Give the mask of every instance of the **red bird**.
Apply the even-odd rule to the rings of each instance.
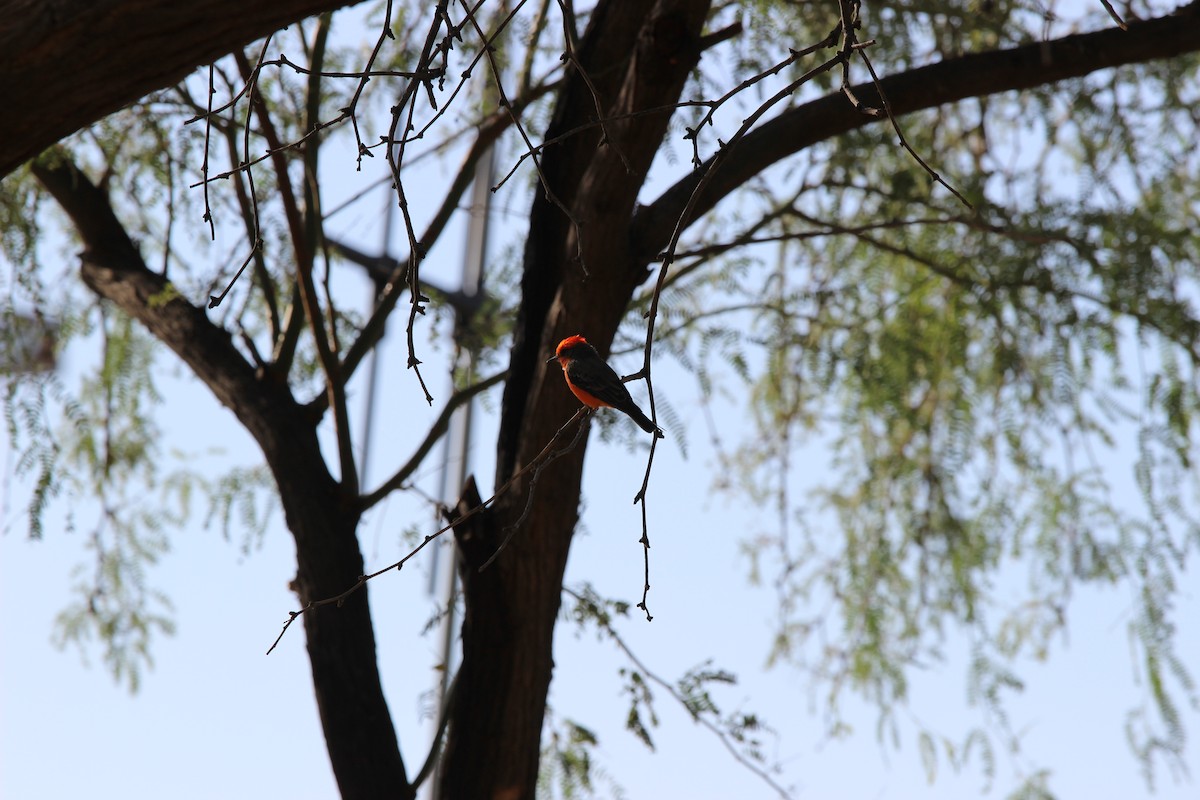
[[[611,407],[628,414],[644,431],[654,434],[656,438],[663,438],[664,434],[638,407],[618,375],[599,355],[581,334],[564,338],[558,345],[554,356],[548,359],[546,364],[558,360],[561,365],[568,388],[583,404],[591,408]]]

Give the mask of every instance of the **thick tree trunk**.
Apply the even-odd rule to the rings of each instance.
[[[374,632],[368,602],[368,586],[363,586],[340,605],[325,605],[306,613],[303,620],[319,712],[330,758],[343,800],[373,800],[377,798],[412,798],[415,793],[409,785],[379,675]],[[268,458],[278,483],[288,525],[296,540],[298,568],[293,586],[302,604],[338,595],[356,582],[365,569],[356,534],[359,518],[357,509],[347,504],[338,484],[328,475],[318,452],[315,460],[295,461],[296,452],[279,452],[282,463]],[[303,449],[317,445],[314,435]]]
[[[670,115],[621,120],[624,113],[674,104],[699,56],[698,40],[709,3],[695,0],[663,1],[627,0],[602,4],[581,43],[578,58],[591,77],[598,99],[576,73],[560,98],[547,138],[595,119],[597,98],[610,123],[547,150],[542,167],[554,195],[570,208],[579,228],[542,192],[536,192],[525,259],[522,302],[506,386],[498,452],[498,485],[532,461],[578,408],[557,371],[542,364],[559,337],[582,332],[605,353],[645,271],[634,267],[628,251],[629,227],[638,192],[664,134]],[[530,512],[501,556],[482,573],[478,570],[524,513],[532,481],[527,473],[479,523],[455,532],[462,547],[465,615],[462,633],[463,653],[450,720],[442,788],[446,800],[517,799],[534,797],[545,702],[553,668],[552,645],[567,557],[577,518],[584,449],[581,445],[539,474]]]

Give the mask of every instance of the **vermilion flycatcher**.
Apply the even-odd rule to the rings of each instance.
[[[568,388],[582,403],[591,408],[612,407],[629,415],[644,431],[654,434],[656,438],[664,438],[663,434],[636,404],[618,375],[599,355],[581,334],[564,338],[558,345],[554,356],[548,359],[546,364],[557,360],[561,365]]]

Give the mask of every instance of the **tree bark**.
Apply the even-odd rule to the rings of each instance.
[[[446,800],[517,800],[534,797],[546,696],[553,668],[552,647],[567,556],[577,519],[584,450],[582,444],[540,474],[534,487],[526,473],[477,524],[455,532],[461,545],[464,601],[463,652],[450,719],[442,787]],[[533,201],[522,288],[522,300],[502,412],[496,483],[501,484],[534,459],[578,408],[557,371],[543,364],[558,338],[582,332],[605,354],[635,289],[647,275],[632,263],[627,245],[635,200],[666,130],[670,113],[613,122],[547,150],[542,171],[550,184]],[[547,137],[597,118],[597,102],[606,118],[675,103],[699,57],[699,36],[709,6],[706,0],[627,0],[601,4],[576,54],[597,92],[595,97],[576,70],[561,95]],[[499,558],[482,573],[478,570],[522,516],[533,489],[531,511]],[[571,210],[578,229],[547,194]]]
[[[350,4],[347,0],[258,0],[249,3],[238,0],[0,0],[0,130],[0,178],[60,139],[158,89],[180,82],[190,71],[285,26],[314,15]]]
[[[328,471],[319,448],[314,420],[295,400],[287,386],[264,371],[256,371],[234,347],[229,333],[210,321],[203,310],[185,301],[164,277],[151,271],[115,216],[105,194],[69,161],[50,156],[32,164],[33,172],[70,217],[86,247],[81,256],[81,276],[90,289],[141,322],[150,332],[176,352],[255,437],[277,482],[288,527],[296,540],[298,569],[293,585],[302,604],[340,594],[364,572],[356,534],[360,514],[357,498],[347,496]],[[372,623],[365,585],[342,605],[321,607],[305,615],[304,620],[315,693],[335,777],[344,800],[412,796],[380,681]]]

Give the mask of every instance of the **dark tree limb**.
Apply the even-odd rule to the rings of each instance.
[[[346,504],[340,487],[328,472],[318,444],[314,422],[284,384],[258,372],[233,345],[231,334],[208,319],[204,310],[186,301],[166,278],[150,270],[113,211],[106,194],[65,157],[52,152],[33,163],[32,171],[71,219],[85,246],[80,258],[82,278],[89,288],[139,321],[153,335],[177,353],[257,440],[276,480],[287,523],[297,545],[297,575],[293,584],[302,604],[340,592],[364,573],[356,535],[359,518],[357,504]],[[339,607],[322,608],[304,618],[316,698],[334,774],[343,798],[413,797],[381,686],[372,624],[365,587]]]
[[[1129,23],[1127,31],[1115,28],[1092,33],[1073,35],[1046,42],[954,58],[882,79],[880,83],[896,116],[976,97],[1047,85],[1107,68],[1164,59],[1200,50],[1200,4],[1195,2],[1159,19]],[[770,166],[813,145],[867,125],[879,123],[884,118],[864,116],[850,104],[840,90],[785,112],[747,134],[723,162],[699,196],[689,224]],[[638,263],[647,264],[657,259],[670,237],[694,190],[714,159],[710,157],[701,167],[688,174],[650,204],[637,210],[632,248]],[[883,102],[874,84],[852,86],[851,92],[866,104],[882,108]]]
[[[285,26],[322,12],[348,5],[347,0],[187,0],[0,0],[0,106],[4,111],[0,151],[0,178],[60,139],[150,93],[182,80],[190,71]]]
[[[149,332],[179,355],[225,406],[230,408],[245,422],[256,416],[251,405],[262,392],[253,368],[236,348],[229,332],[209,320],[203,310],[184,299],[166,278],[150,270],[113,211],[106,194],[64,156],[51,152],[31,165],[34,174],[70,218],[85,248],[81,255],[81,274],[86,285],[98,295],[110,301],[143,324]]]

